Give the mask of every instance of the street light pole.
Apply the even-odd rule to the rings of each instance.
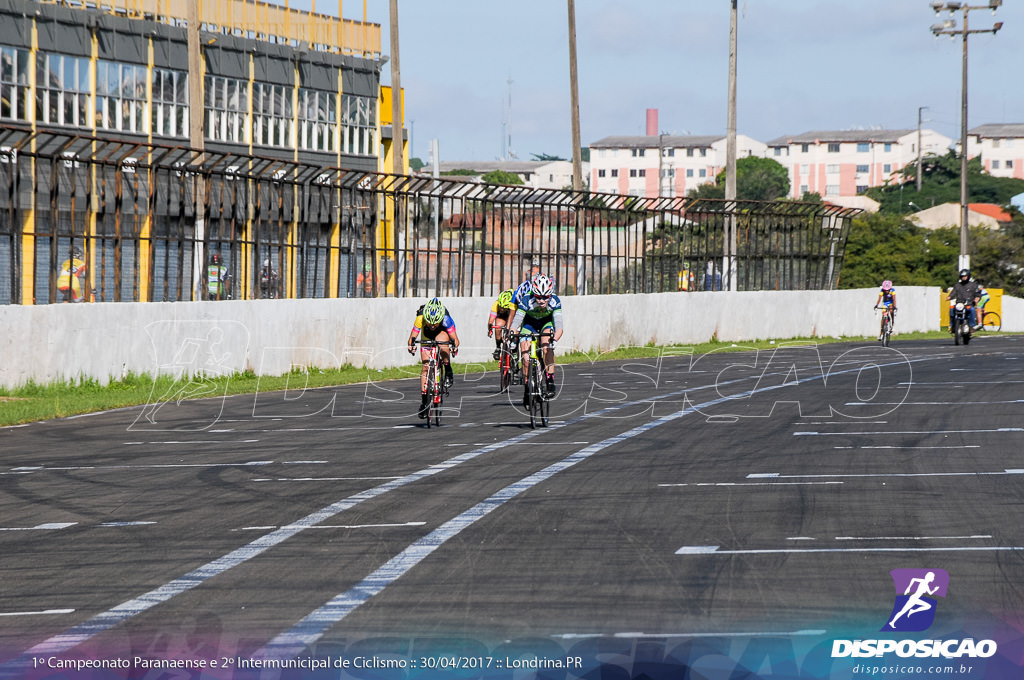
[[[936,37],[940,35],[960,36],[962,40],[961,124],[960,146],[961,160],[960,203],[960,244],[959,269],[970,269],[970,256],[968,252],[968,183],[967,176],[968,156],[967,141],[968,119],[968,38],[969,34],[991,33],[995,35],[1002,27],[1002,22],[996,22],[991,29],[969,29],[968,15],[971,10],[988,9],[994,12],[1002,4],[1002,0],[990,0],[987,5],[971,5],[959,2],[935,0],[930,4],[937,15],[942,11],[953,13],[959,11],[963,14],[962,26],[957,29],[955,20],[951,19],[932,26],[931,30]]]

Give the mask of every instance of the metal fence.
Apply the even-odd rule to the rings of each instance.
[[[736,287],[740,290],[834,289],[839,276],[853,210],[822,204],[787,202],[733,202],[670,198],[660,199],[482,184],[449,179],[364,172],[251,155],[208,151],[0,125],[0,304],[42,304],[74,299],[85,301],[180,301],[210,297],[207,281],[212,256],[219,256],[231,285],[219,295],[234,298],[492,296],[538,270],[553,276],[560,294],[591,294],[723,289],[727,224],[736,221]]]

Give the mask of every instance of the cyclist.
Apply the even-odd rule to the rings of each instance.
[[[978,324],[975,328],[975,331],[981,329],[984,325],[985,306],[992,300],[987,290],[983,285],[979,284],[979,295],[980,295],[977,307],[977,320]]]
[[[69,258],[62,263],[60,272],[57,279],[57,288],[65,302],[82,302],[86,300],[85,290],[86,274],[86,266],[81,248],[74,246]]]
[[[955,332],[953,321],[955,302],[963,302],[968,305],[968,323],[973,327],[977,326],[975,313],[976,305],[980,297],[979,286],[971,277],[968,269],[964,268],[959,271],[959,279],[950,291],[947,297],[951,302],[949,312],[949,326],[951,334]]]
[[[890,318],[892,326],[892,334],[895,335],[894,324],[895,324],[896,300],[896,290],[890,280],[883,281],[879,290],[879,294],[875,304],[875,309],[888,308],[890,312]],[[878,340],[882,339],[881,332]]]
[[[453,371],[451,365],[451,357],[457,355],[459,344],[455,323],[443,304],[435,297],[419,308],[407,342],[409,354],[414,354],[417,336],[422,332],[424,339],[441,342],[452,341],[452,346],[442,345],[438,347],[438,354],[445,371],[444,386],[447,390],[453,383]],[[429,354],[425,348],[421,348],[422,371],[421,376],[421,400],[419,412],[419,418],[427,418],[428,396],[426,386],[428,368]]]
[[[496,346],[492,354],[493,359],[498,360],[500,356],[502,341],[502,331],[512,320],[515,314],[516,306],[513,302],[514,290],[508,289],[501,292],[490,308],[488,324],[488,337],[494,337]]]
[[[551,398],[555,393],[554,377],[555,365],[554,352],[555,344],[563,335],[561,302],[558,296],[554,294],[552,281],[545,275],[539,274],[530,283],[530,293],[520,301],[511,326],[516,332],[523,331],[535,333],[550,331],[551,335],[542,336],[540,340],[546,366],[545,380],[547,396]],[[530,342],[526,340],[520,346],[524,378],[528,374]],[[524,397],[524,405],[528,403],[528,392]]]

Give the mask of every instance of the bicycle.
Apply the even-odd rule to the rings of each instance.
[[[528,370],[525,375],[526,389],[526,407],[530,417],[530,425],[532,429],[548,426],[551,399],[547,396],[546,373],[546,366],[543,356],[543,352],[538,351],[538,339],[546,335],[550,337],[550,333],[519,333],[520,339],[530,339],[529,355],[530,359]]]
[[[888,307],[880,307],[876,306],[875,309],[882,309],[882,316],[879,340],[882,342],[883,346],[888,347],[890,344],[893,326],[891,311],[893,311]]]
[[[503,333],[499,359],[500,383],[500,393],[506,393],[510,385],[516,384],[520,374],[519,357],[518,347],[514,335],[510,330],[504,328],[499,331]]]
[[[452,341],[418,340],[419,344],[428,351],[426,386],[426,393],[428,397],[426,419],[427,428],[431,428],[431,423],[439,427],[441,423],[441,415],[443,408],[443,398],[449,393],[445,383],[444,376],[438,356],[439,347],[443,345],[453,345]]]
[[[983,311],[982,318],[982,329],[986,331],[997,332],[1001,330],[1001,317],[997,312],[991,311]]]

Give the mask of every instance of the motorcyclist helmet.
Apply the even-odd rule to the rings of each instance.
[[[510,307],[512,303],[513,293],[513,289],[509,289],[504,291],[499,295],[498,300],[498,306],[502,308],[506,308]]]
[[[438,298],[433,298],[423,307],[423,318],[426,323],[433,326],[441,323],[444,319],[446,312],[445,308]]]
[[[961,280],[965,279],[969,279],[970,275],[970,270],[965,268],[959,271],[959,277]]]
[[[882,282],[881,288],[883,291],[887,291],[891,290],[893,285],[891,281],[890,280],[886,280]]]
[[[531,285],[531,296],[544,299],[551,297],[553,290],[553,284],[549,277],[543,274],[539,274],[533,278]]]

